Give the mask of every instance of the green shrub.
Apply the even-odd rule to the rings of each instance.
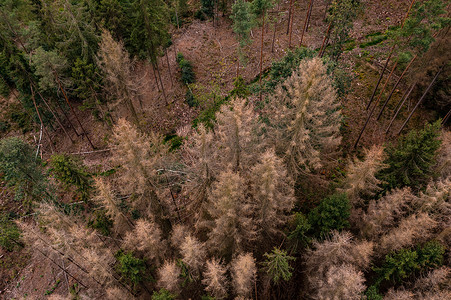
[[[181,70],[181,80],[186,86],[195,82],[195,76],[191,62],[185,59],[182,53],[178,53],[176,57],[176,62],[178,63]]]
[[[176,298],[175,295],[172,294],[167,290],[163,288],[164,289],[160,289],[158,292],[156,291],[155,290],[151,298],[153,300],[172,300]]]
[[[350,214],[351,207],[348,200],[347,195],[343,193],[344,194],[335,194],[322,200],[320,204],[308,214],[308,223],[312,225],[312,230],[317,237],[323,238],[327,236],[331,230],[336,230],[340,231],[350,226],[348,221]]]
[[[366,299],[369,300],[383,300],[383,296],[379,293],[377,286],[373,285],[369,287],[365,293]]]
[[[445,251],[445,247],[436,241],[431,241],[427,243],[421,248],[417,248],[418,258],[418,262],[421,268],[425,269],[429,269],[437,267],[443,264],[443,258]]]
[[[112,226],[113,226],[113,221],[107,216],[103,210],[100,210],[95,212],[93,218],[88,222],[88,226],[94,229],[95,229],[99,230],[102,234],[107,236],[110,235]]]
[[[145,279],[145,275],[146,267],[144,261],[134,256],[132,252],[125,252],[121,250],[117,253],[116,257],[118,262],[117,271],[121,274],[122,278],[131,283],[136,288],[137,285]]]
[[[383,162],[390,166],[377,174],[377,178],[387,183],[383,185],[384,191],[405,186],[417,188],[422,186],[429,181],[432,175],[432,167],[436,162],[436,154],[441,145],[440,134],[440,119],[432,124],[427,124],[423,130],[412,130],[405,136],[401,138],[396,146],[390,144],[386,149],[387,159]]]
[[[74,186],[78,195],[80,196],[82,201],[88,201],[90,192],[92,189],[92,182],[91,175],[86,171],[81,162],[66,154],[55,154],[50,158],[51,170],[52,174],[67,188],[71,186]]]
[[[188,89],[185,95],[185,101],[188,105],[190,107],[195,107],[199,106],[199,104],[191,90],[192,89]]]
[[[0,246],[8,251],[13,251],[17,244],[17,243],[13,241],[18,241],[20,237],[20,232],[18,228],[15,223],[11,220],[7,214],[2,213],[1,215],[0,213]]]
[[[234,96],[242,98],[247,98],[250,94],[250,92],[242,76],[239,76],[235,78],[234,83],[234,89],[230,92],[230,96]]]

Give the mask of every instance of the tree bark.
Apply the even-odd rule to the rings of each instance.
[[[308,32],[309,25],[311,17],[312,10],[313,6],[313,0],[311,2],[312,4],[310,5],[310,9],[308,13],[307,23],[306,27],[305,32]]]
[[[307,12],[304,23],[303,28],[301,35],[300,44],[298,45],[302,46],[303,39],[307,23],[309,15],[311,5],[312,5],[313,0],[310,0],[309,5],[307,11]]]
[[[424,99],[427,94],[431,88],[441,72],[444,68],[446,64],[444,64],[439,70],[436,74],[424,93],[423,94],[422,96],[416,104],[407,118],[401,127],[397,134],[398,135],[401,133],[405,126],[411,118],[413,114]]]
[[[294,17],[292,13],[291,14],[291,19],[289,21],[289,48],[291,48],[292,33],[293,25],[293,21]],[[292,5],[292,0],[291,0],[290,5]],[[290,12],[292,9],[292,7],[290,7]]]
[[[166,48],[164,49],[165,53],[167,62],[169,74],[170,79],[171,83],[171,87],[173,87],[173,80],[171,70],[168,56],[168,52]]]
[[[287,35],[291,32],[290,30],[291,24],[292,12],[293,0],[290,0],[289,9],[288,21],[287,25],[287,29],[286,33]],[[291,37],[290,38],[291,40]]]
[[[325,48],[326,39],[328,38],[329,32],[331,28],[332,23],[330,22],[328,26],[327,30],[323,39],[323,41],[320,49],[318,55],[318,57],[322,57],[323,48]]]

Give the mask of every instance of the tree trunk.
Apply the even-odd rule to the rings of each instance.
[[[160,71],[158,65],[158,61],[156,58],[155,63],[155,68],[157,71],[158,76],[161,86],[163,94],[165,100],[166,106],[169,104],[167,98],[165,90],[161,77]]]
[[[34,91],[32,86],[30,83],[30,87],[32,94],[32,100],[37,114],[42,128],[43,128],[44,133],[47,137],[49,141],[49,144],[51,149],[52,155],[54,151],[55,151],[52,140],[44,124],[42,119],[38,108],[35,100]]]
[[[416,104],[407,118],[401,127],[397,134],[398,135],[401,133],[405,126],[411,118],[413,114],[424,99],[427,94],[431,88],[446,64],[444,64],[439,70],[436,74],[424,93],[423,94],[422,96]]]
[[[54,73],[55,77],[61,91],[72,113],[76,119],[88,141],[92,148],[92,149],[96,149],[96,148],[91,141],[88,135],[78,117],[75,111],[70,103],[63,87],[62,86],[60,81],[55,71]]]
[[[330,22],[324,37],[323,40],[321,47],[318,54],[318,57],[322,57],[323,48],[325,48],[326,39],[328,38],[329,32],[331,28],[332,23]]]
[[[292,12],[293,0],[290,0],[289,9],[288,21],[287,25],[287,29],[286,33],[287,35],[291,32],[290,30],[291,24]],[[291,36],[290,37],[291,39]]]
[[[389,81],[394,72],[395,69],[397,65],[397,62],[395,62],[395,63],[392,68],[392,69],[383,86],[376,101],[375,105],[376,107],[379,103],[382,96]]]
[[[417,57],[417,55],[415,55],[411,60],[401,75],[398,79],[396,83],[392,89],[389,95],[383,105],[378,115],[376,120],[379,120],[386,106],[391,98],[393,94],[400,82],[403,77],[406,73],[408,69],[409,69],[411,65]]]
[[[171,83],[171,87],[173,87],[173,80],[171,70],[168,56],[168,52],[166,48],[164,49],[165,53],[167,62],[169,74],[170,79]]]
[[[161,92],[160,87],[158,81],[158,79],[156,73],[155,67],[153,63],[151,63],[153,73],[154,77],[155,83],[157,87],[158,92]]]
[[[382,79],[389,62],[393,53],[396,44],[395,43],[392,47],[389,55],[384,66],[380,75],[377,83],[374,89],[371,97],[368,104],[367,105],[366,110],[368,110],[370,106],[371,105],[377,90]]]
[[[262,79],[262,71],[263,55],[264,37],[264,33],[265,19],[266,11],[263,11],[262,21],[262,25],[261,42],[260,61],[260,75],[259,79],[260,91],[259,96],[261,102],[262,100],[262,83],[261,85]]]
[[[292,1],[294,0],[290,0],[290,7],[291,19],[289,19],[289,48],[291,48],[292,33],[293,23],[294,16],[292,12],[291,13],[292,9]]]
[[[310,0],[309,5],[307,9],[307,13],[305,19],[302,32],[301,35],[300,44],[298,45],[302,46],[303,39],[307,23],[309,15],[311,5],[312,5],[313,0]]]
[[[313,6],[313,0],[311,2],[310,8],[308,14],[307,23],[306,27],[305,32],[308,32],[309,25],[311,17],[312,10]]]
[[[271,52],[274,53],[274,46],[275,42],[276,30],[278,22],[278,18],[276,18],[276,22],[274,24],[274,28],[272,42]],[[277,10],[277,14],[279,14],[280,4],[280,0],[278,3]]]
[[[416,84],[416,82],[412,84],[410,88],[406,89],[405,94],[404,92],[403,96],[398,103],[395,108],[396,111],[390,122],[390,123],[385,132],[387,134],[389,131],[393,123],[400,111],[405,102],[408,98],[413,90]]]

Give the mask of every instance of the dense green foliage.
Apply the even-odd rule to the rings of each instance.
[[[116,256],[118,263],[117,270],[121,275],[124,280],[131,283],[136,288],[138,284],[144,280],[145,278],[146,267],[144,261],[134,256],[132,252],[128,252],[120,251]]]
[[[318,206],[309,213],[308,218],[308,222],[312,227],[314,233],[317,237],[324,238],[329,234],[331,230],[336,230],[340,231],[350,226],[348,219],[349,219],[351,207],[346,194],[335,194],[322,200]]]
[[[183,54],[179,53],[177,55],[177,61],[179,65],[181,72],[181,80],[186,86],[195,82],[195,75],[193,69],[192,63],[188,60],[184,58]]]
[[[237,37],[238,42],[238,56],[242,64],[246,63],[245,62],[245,56],[243,52],[244,48],[251,42],[250,36],[250,32],[254,24],[253,15],[251,11],[251,2],[247,2],[243,0],[237,0],[232,6],[232,15],[230,16],[233,21],[233,30]]]
[[[90,174],[86,171],[79,161],[78,162],[75,158],[65,154],[56,154],[51,157],[50,163],[51,165],[51,171],[56,178],[67,187],[74,186],[78,195],[80,195],[82,201],[87,201],[89,198],[90,192],[92,188],[92,182]]]
[[[171,300],[176,299],[176,297],[168,291],[165,289],[160,289],[157,293],[157,291],[154,292],[152,296],[152,300]]]
[[[401,282],[418,271],[425,271],[440,266],[443,262],[443,257],[445,249],[441,244],[435,241],[431,241],[422,247],[417,247],[417,249],[402,249],[397,252],[386,255],[383,265],[379,268],[375,268],[375,271],[379,274],[379,278],[376,283],[378,284],[385,280],[389,280],[396,283]]]
[[[440,136],[440,120],[432,124],[428,124],[421,130],[413,130],[401,138],[396,145],[391,144],[386,148],[387,158],[384,162],[390,166],[382,170],[377,176],[387,183],[383,186],[385,190],[406,186],[417,188],[428,181],[432,175],[432,167],[436,162],[437,151],[441,145]]]
[[[43,173],[39,158],[36,158],[34,151],[29,144],[18,138],[8,138],[6,139],[0,140],[0,171],[3,175],[4,179],[8,185],[14,187],[16,200],[22,200],[27,206],[31,205],[32,201],[38,201],[49,198],[47,181]]]
[[[20,236],[20,232],[14,221],[9,218],[8,214],[4,213],[0,213],[0,246],[8,251],[13,251],[17,244]]]
[[[266,261],[263,262],[263,265],[267,273],[270,277],[273,282],[278,283],[280,279],[287,281],[291,278],[293,269],[290,265],[290,261],[294,261],[295,257],[287,255],[287,252],[278,248],[274,248],[271,253],[265,253]]]

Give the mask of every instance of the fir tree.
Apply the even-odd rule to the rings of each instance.
[[[377,177],[387,183],[383,185],[385,191],[395,188],[406,186],[417,188],[427,182],[432,177],[432,168],[436,162],[437,151],[440,147],[440,122],[438,121],[433,124],[428,124],[421,130],[412,130],[405,136],[400,139],[397,145],[390,145],[386,148],[387,158],[384,162],[390,167],[380,171]]]
[[[238,43],[238,59],[239,61],[237,71],[237,77],[239,72],[239,62],[244,65],[245,61],[245,55],[243,52],[244,48],[251,42],[250,36],[250,32],[253,26],[253,15],[251,11],[251,2],[246,2],[243,0],[237,0],[232,6],[232,13],[231,17],[234,22],[233,25],[233,30],[237,37]]]
[[[271,125],[269,129],[271,141],[276,147],[277,154],[283,156],[289,168],[290,174],[295,177],[301,172],[306,173],[314,172],[326,164],[328,156],[333,153],[341,142],[341,137],[339,131],[341,116],[339,105],[336,101],[336,93],[333,87],[325,66],[320,59],[303,60],[298,69],[283,83],[277,87],[275,94],[270,101]]]
[[[293,267],[290,265],[290,261],[294,261],[296,257],[289,256],[286,251],[276,248],[274,248],[271,253],[266,253],[263,255],[267,258],[263,263],[264,269],[265,267],[266,272],[274,283],[278,283],[281,278],[285,281],[289,281],[292,276]]]
[[[221,263],[221,262],[215,259],[213,259],[206,262],[206,269],[203,273],[203,278],[202,282],[206,287],[204,289],[217,299],[222,299],[226,298],[228,293],[227,290],[228,281],[226,275],[226,269]]]
[[[231,269],[232,281],[235,293],[239,297],[251,297],[253,288],[256,277],[257,269],[255,260],[251,253],[245,253],[237,256],[231,263]]]

